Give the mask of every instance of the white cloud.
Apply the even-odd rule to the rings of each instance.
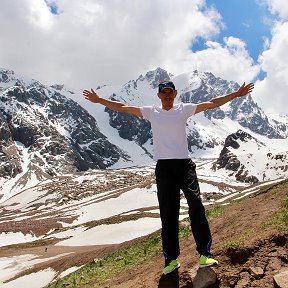
[[[273,35],[269,47],[263,53],[260,58],[262,68],[267,74],[266,78],[262,81],[258,81],[255,86],[254,96],[257,102],[263,106],[268,113],[280,113],[287,114],[288,100],[287,94],[288,88],[288,55],[287,53],[288,49],[288,22],[278,22],[272,31]]]
[[[260,67],[254,63],[247,50],[244,42],[237,38],[231,37],[224,38],[224,46],[216,42],[206,41],[207,49],[202,50],[194,53],[188,50],[184,53],[180,55],[183,58],[175,59],[169,66],[171,70],[174,64],[178,63],[179,74],[181,70],[187,71],[196,69],[202,71],[208,71],[224,79],[236,81],[240,84],[244,82],[248,82],[253,80],[259,72]]]
[[[288,18],[288,7],[287,0],[262,0],[262,2],[268,6],[270,10],[273,14],[278,14],[280,18],[287,20]]]
[[[215,8],[206,6],[205,0],[157,0],[134,1],[128,0],[111,0],[107,1],[93,0],[2,0],[0,12],[0,36],[1,40],[0,51],[0,67],[11,69],[39,80],[45,84],[64,83],[74,88],[88,88],[104,84],[120,84],[136,77],[140,74],[160,66],[174,74],[194,70],[209,71],[224,79],[237,81],[239,84],[253,80],[259,72],[260,65],[253,62],[245,44],[241,39],[230,37],[224,39],[224,45],[209,40],[215,38],[224,26],[223,20]],[[283,19],[275,28],[272,40],[266,44],[267,49],[261,57],[260,63],[267,74],[265,81],[258,83],[255,92],[260,105],[265,104],[270,91],[277,91],[280,100],[287,89],[286,83],[287,67],[283,60],[287,58],[284,52],[287,47],[287,28]],[[258,0],[266,3],[274,13],[283,17],[288,15],[286,1]],[[206,48],[201,51],[194,52],[191,48],[199,38],[206,39]],[[49,5],[57,5],[57,14],[52,14]],[[282,109],[283,105],[278,104],[274,109]]]
[[[68,0],[3,0],[1,4],[0,17],[0,25],[7,28],[0,31],[1,42],[0,51],[0,62],[2,67],[9,68],[33,77],[47,84],[64,83],[74,87],[90,87],[100,84],[117,84],[135,77],[142,73],[159,66],[175,74],[196,69],[214,72],[220,76],[231,78],[235,80],[242,79],[239,75],[252,66],[251,59],[241,41],[232,43],[232,38],[227,40],[226,46],[213,47],[212,42],[208,42],[207,50],[195,53],[191,51],[192,44],[199,37],[206,39],[218,34],[223,25],[221,17],[214,8],[205,6],[205,0],[192,1],[188,0],[182,0],[177,2],[170,0],[124,1]],[[52,14],[46,3],[56,5],[58,14]],[[252,67],[253,71],[248,73],[245,79],[253,77],[257,68]],[[242,67],[237,71],[236,66]]]
[[[277,20],[272,18],[268,21],[271,25],[271,32],[272,36],[270,41],[266,38],[265,51],[260,55],[259,60],[262,70],[266,73],[266,77],[261,81],[256,82],[253,94],[254,98],[264,110],[266,113],[273,113],[288,114],[287,110],[288,102],[287,92],[288,90],[288,56],[287,52],[288,48],[288,4],[286,0],[259,0],[262,4],[266,5],[272,14],[276,15]]]
[[[83,87],[105,83],[112,84],[126,81],[150,69],[160,66],[165,66],[166,59],[175,58],[189,50],[193,39],[200,36],[205,37],[218,33],[221,22],[219,14],[213,9],[205,9],[204,1],[198,1],[182,0],[178,2],[165,0],[157,1],[150,0],[144,1],[133,1],[125,0],[121,1],[71,0],[20,0],[3,0],[1,4],[0,17],[0,25],[7,28],[0,30],[1,43],[0,50],[0,62],[2,67],[13,69],[33,77],[47,84],[61,82],[74,87]],[[59,13],[58,15],[52,14],[46,3],[57,5]]]

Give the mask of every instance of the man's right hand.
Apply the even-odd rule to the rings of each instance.
[[[83,91],[83,95],[85,98],[86,99],[94,103],[99,103],[99,101],[100,97],[97,94],[92,88],[91,91],[87,90],[85,90]]]

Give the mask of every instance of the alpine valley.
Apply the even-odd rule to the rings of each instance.
[[[30,250],[22,253],[4,251],[0,258],[1,273],[0,281],[15,281],[26,273],[40,273],[35,283],[42,283],[34,287],[41,287],[62,276],[72,267],[84,264],[76,262],[75,251],[66,247],[85,246],[86,253],[93,249],[103,256],[95,245],[115,245],[150,233],[161,228],[154,179],[151,125],[145,120],[113,111],[84,99],[82,92],[59,84],[48,86],[10,70],[0,68],[0,246],[9,247],[13,250],[13,245],[41,240],[51,253],[49,257]],[[262,185],[288,178],[288,115],[266,115],[261,108],[261,103],[256,104],[251,94],[234,100],[218,108],[200,113],[188,119],[187,126],[188,147],[196,164],[204,204],[227,203],[255,191]],[[175,83],[178,92],[177,101],[197,103],[235,91],[240,84],[220,78],[208,72],[195,71],[174,75],[159,67],[123,84],[115,86],[94,84],[98,94],[104,97],[136,106],[161,105],[157,95],[157,86],[159,82],[170,79]],[[52,266],[52,258],[70,256],[70,266]],[[181,198],[181,216],[187,218],[187,203]],[[22,282],[15,282],[15,287],[25,287]]]

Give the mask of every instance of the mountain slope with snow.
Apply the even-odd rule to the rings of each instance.
[[[6,199],[19,192],[40,182],[55,176],[90,169],[101,169],[151,165],[153,152],[152,135],[149,122],[132,116],[110,110],[100,105],[94,104],[84,99],[81,91],[75,91],[62,85],[45,86],[37,81],[3,68],[0,72],[0,97],[1,101],[0,118],[0,154],[1,194],[6,195],[2,200]],[[288,127],[287,117],[274,115],[273,118],[266,116],[250,95],[237,99],[218,108],[198,114],[190,118],[187,123],[187,135],[189,149],[193,158],[218,158],[222,150],[227,136],[242,130],[265,143],[258,149],[260,154],[279,155],[286,155]],[[122,85],[97,87],[97,93],[103,97],[138,106],[161,104],[157,96],[157,86],[159,82],[169,79],[174,81],[178,90],[177,101],[199,103],[220,95],[226,94],[238,89],[240,85],[216,77],[210,73],[195,71],[174,76],[160,67]],[[270,179],[287,175],[287,171],[279,169],[279,173],[263,173],[272,167],[276,169],[282,163],[271,164],[271,157],[262,157],[265,165],[256,165],[260,171],[252,174],[258,175],[256,179]],[[245,166],[249,155],[241,158],[241,163]]]
[[[2,192],[6,198],[45,179],[58,175],[91,169],[104,169],[118,162],[120,158],[124,161],[129,161],[129,155],[116,146],[110,143],[105,135],[101,133],[94,118],[76,102],[62,95],[55,89],[43,86],[39,82],[27,81],[15,81],[16,75],[10,71],[1,71],[0,83],[1,91],[0,126],[1,132],[0,145],[0,172],[1,176],[0,185]]]

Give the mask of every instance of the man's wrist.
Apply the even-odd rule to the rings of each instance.
[[[234,99],[241,96],[240,95],[238,92],[240,91],[236,91],[233,93],[234,95],[233,94],[234,98],[233,96]]]
[[[97,95],[98,97],[96,99],[96,103],[102,104],[102,102],[103,98],[102,98]]]

